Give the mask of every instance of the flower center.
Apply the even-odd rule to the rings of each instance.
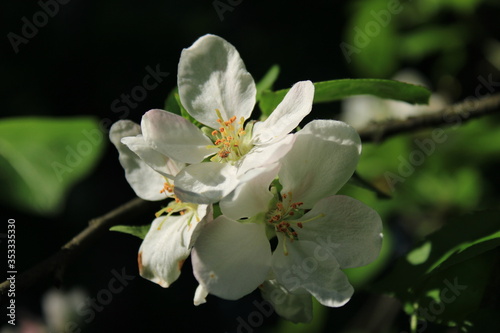
[[[230,163],[234,163],[246,154],[250,150],[252,146],[250,143],[248,132],[244,127],[244,122],[245,120],[242,116],[236,124],[237,119],[235,115],[228,120],[224,120],[220,112],[217,108],[216,111],[218,117],[217,121],[220,125],[219,129],[211,132],[214,144],[213,146],[209,146],[208,148],[218,148],[219,152],[209,160],[213,162]]]
[[[276,203],[275,208],[271,209],[266,215],[266,219],[269,225],[273,227],[277,235],[282,233],[283,237],[283,250],[285,255],[289,255],[286,244],[287,239],[292,243],[294,241],[298,241],[299,239],[298,235],[294,228],[303,228],[303,224],[313,221],[324,216],[322,213],[307,220],[298,220],[305,214],[305,210],[298,207],[303,206],[303,202],[292,202],[292,192],[282,194],[282,199]]]
[[[162,228],[163,223],[167,220],[169,216],[178,213],[179,215],[183,215],[187,213],[192,213],[197,222],[201,221],[197,214],[197,204],[183,202],[179,199],[178,199],[174,193],[174,185],[170,183],[166,179],[163,189],[159,193],[164,193],[169,197],[175,199],[168,204],[168,205],[154,214],[157,218],[164,215],[164,220],[158,225],[158,230]],[[192,218],[188,220],[188,227],[190,225]]]
[[[266,216],[267,222],[272,225],[277,233],[283,233],[291,241],[298,240],[297,232],[291,226],[291,224],[295,224],[297,227],[302,228],[303,226],[301,222],[294,222],[293,219],[301,216],[303,210],[298,208],[304,203],[300,202],[292,203],[292,193],[290,192],[287,194],[282,194],[282,201],[277,202],[275,208],[269,211]]]

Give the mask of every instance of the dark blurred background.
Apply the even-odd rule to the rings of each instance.
[[[97,120],[110,119],[114,122],[124,117],[139,122],[143,113],[152,108],[163,108],[166,96],[176,85],[177,64],[182,49],[188,47],[199,37],[207,33],[219,35],[234,45],[257,82],[273,64],[280,64],[281,72],[274,88],[286,88],[300,80],[319,81],[346,78],[372,77],[391,78],[399,69],[411,67],[426,77],[432,89],[442,91],[451,103],[474,95],[479,76],[500,82],[498,73],[500,25],[500,7],[496,1],[426,1],[400,2],[401,12],[391,15],[391,21],[370,39],[369,46],[356,47],[356,27],[364,31],[365,23],[375,20],[370,11],[388,10],[389,1],[273,1],[115,1],[72,0],[59,5],[58,12],[39,28],[36,34],[13,47],[10,32],[22,37],[23,17],[32,23],[34,14],[42,10],[40,2],[1,1],[0,84],[0,117],[37,116],[93,116]],[[197,283],[192,275],[190,264],[185,264],[181,278],[166,290],[137,276],[136,255],[141,239],[110,231],[68,267],[60,290],[68,292],[79,287],[92,299],[107,285],[116,270],[136,277],[86,324],[87,317],[80,318],[82,332],[235,332],[240,324],[238,317],[246,318],[255,308],[251,301],[260,300],[258,292],[238,301],[225,301],[209,295],[207,304],[196,307],[191,304]],[[62,211],[49,217],[26,211],[5,203],[0,205],[1,219],[16,218],[18,271],[23,271],[50,255],[87,225],[88,221],[133,198],[134,194],[126,181],[114,146],[107,144],[96,167],[68,192]],[[41,280],[36,286],[16,295],[18,318],[34,322],[43,322],[42,298],[52,286],[52,280]],[[149,67],[170,73],[156,88],[147,92],[147,96],[126,112],[112,107],[112,102],[142,83]],[[327,320],[314,330],[328,332],[352,325],[356,315],[370,295],[360,290],[344,308],[327,310]],[[337,117],[340,111],[340,103],[315,106],[315,117]],[[277,316],[271,315],[262,326],[251,331],[271,331],[279,324]],[[343,41],[358,49],[346,59],[341,46]],[[405,328],[406,317],[400,313],[396,319]],[[142,225],[152,220],[150,215],[136,222]],[[250,331],[240,326],[240,332]]]

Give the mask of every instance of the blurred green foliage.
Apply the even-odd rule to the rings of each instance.
[[[59,118],[38,117],[27,117],[23,118],[10,118],[0,120],[0,182],[2,189],[0,200],[32,213],[44,215],[53,215],[61,211],[67,191],[77,182],[90,173],[99,160],[107,141],[98,127],[95,119],[87,117]]]

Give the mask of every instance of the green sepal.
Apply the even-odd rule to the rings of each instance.
[[[148,225],[134,226],[119,225],[111,227],[109,230],[128,234],[135,236],[139,238],[144,239],[149,230],[151,226],[151,224]]]

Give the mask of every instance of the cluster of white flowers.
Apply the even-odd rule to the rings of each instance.
[[[235,48],[222,38],[206,34],[182,52],[178,69],[178,90],[181,103],[190,115],[205,127],[200,129],[184,117],[162,110],[150,110],[143,117],[140,125],[125,120],[114,123],[109,136],[116,147],[128,181],[138,196],[146,200],[174,199],[158,212],[139,250],[138,260],[140,275],[166,288],[179,277],[184,260],[191,254],[194,275],[199,283],[194,299],[196,305],[203,303],[208,294],[231,300],[240,298],[259,288],[281,316],[293,321],[309,321],[311,317],[311,295],[326,306],[339,307],[350,299],[353,289],[341,269],[366,265],[379,255],[382,239],[382,226],[379,215],[373,210],[355,199],[335,194],[352,177],[361,151],[360,138],[354,129],[342,122],[331,120],[313,120],[293,134],[301,121],[312,109],[314,86],[309,80],[296,83],[276,109],[264,122],[248,121],[256,103],[256,86]],[[277,246],[273,249],[270,240],[277,238]],[[219,208],[214,218],[214,205]]]

